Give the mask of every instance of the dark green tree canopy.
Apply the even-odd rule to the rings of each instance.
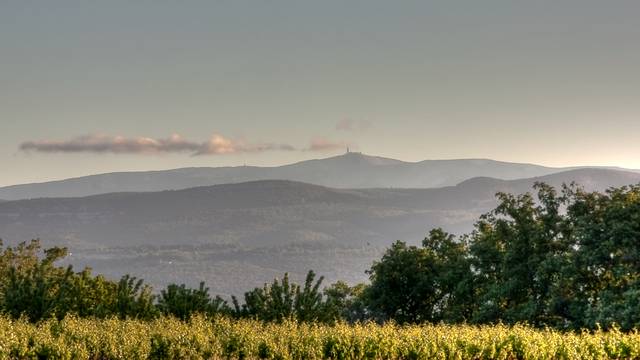
[[[533,325],[566,328],[593,328],[598,324],[604,327],[617,323],[624,329],[640,327],[640,280],[640,186],[613,188],[603,192],[585,192],[575,185],[563,186],[560,192],[542,182],[534,185],[535,197],[529,193],[518,195],[499,193],[497,208],[479,218],[472,233],[457,238],[439,229],[433,230],[423,242],[422,247],[409,246],[397,241],[370,270],[371,284],[366,292],[368,306],[389,318],[404,322],[435,321],[469,321],[477,323],[510,323],[525,322]]]
[[[613,188],[603,192],[587,192],[574,185],[564,186],[558,190],[539,182],[534,186],[535,194],[497,194],[497,207],[479,219],[471,233],[457,237],[440,229],[433,229],[418,247],[396,240],[369,269],[370,284],[352,286],[340,281],[322,290],[323,279],[310,270],[301,286],[292,282],[288,275],[245,293],[242,305],[234,296],[230,307],[220,296],[212,297],[204,283],[194,289],[172,283],[156,297],[143,281],[127,275],[116,282],[92,274],[89,268],[76,273],[72,267],[61,267],[55,263],[66,255],[66,249],[55,247],[44,251],[37,240],[11,247],[0,246],[0,311],[12,317],[26,316],[33,321],[74,313],[80,316],[104,317],[108,316],[150,318],[162,313],[186,320],[196,313],[254,318],[267,321],[290,319],[307,322],[363,321],[367,320],[407,322],[527,323],[533,325],[572,329],[619,326],[624,330],[640,328],[640,185]]]
[[[144,285],[142,280],[126,276],[116,283],[101,276],[93,276],[90,269],[86,268],[79,272],[74,272],[72,266],[64,267],[55,266],[55,262],[67,256],[67,249],[56,247],[42,251],[39,239],[26,243],[22,243],[14,247],[4,248],[0,257],[0,310],[14,317],[25,316],[33,321],[54,317],[63,318],[68,312],[84,316],[104,317],[111,316],[145,318],[155,317],[156,312],[150,287]]]

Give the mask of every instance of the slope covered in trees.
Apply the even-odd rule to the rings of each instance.
[[[109,173],[49,182],[0,187],[0,198],[12,200],[47,197],[78,197],[117,192],[145,192],[184,189],[193,187],[274,179],[290,180],[337,188],[374,188],[378,187],[411,188],[428,188],[454,185],[462,181],[479,176],[491,176],[502,179],[515,179],[546,175],[567,170],[571,168],[553,168],[530,164],[510,163],[485,159],[429,160],[418,162],[409,162],[355,153],[348,153],[343,155],[322,159],[310,160],[282,166],[269,167],[244,166],[209,168],[186,168],[157,171]]]
[[[573,186],[564,186],[559,190],[540,182],[535,187],[536,195],[498,193],[498,207],[480,217],[471,233],[457,237],[437,228],[431,231],[419,247],[398,240],[369,269],[370,284],[351,287],[341,281],[322,289],[322,281],[311,270],[302,286],[291,282],[288,276],[245,293],[242,299],[233,298],[230,304],[219,296],[211,296],[203,283],[195,289],[173,284],[156,295],[139,280],[125,275],[118,283],[93,274],[87,269],[79,272],[53,264],[67,253],[65,248],[50,248],[41,253],[38,241],[5,248],[0,258],[0,310],[13,317],[24,315],[34,321],[73,313],[83,316],[103,317],[108,316],[151,318],[163,313],[187,320],[193,313],[218,314],[279,322],[291,318],[304,322],[323,322],[369,320],[381,321],[394,320],[401,323],[444,322],[449,323],[527,323],[533,325],[571,329],[619,326],[626,331],[640,326],[640,185],[612,188],[604,192],[589,192]]]
[[[498,194],[499,204],[494,210],[482,216],[476,224],[473,232],[457,239],[439,229],[433,230],[420,246],[410,246],[397,241],[371,269],[371,284],[367,290],[370,308],[382,318],[413,322],[428,321],[487,323],[501,322],[510,324],[524,322],[539,326],[552,326],[562,328],[593,328],[598,324],[607,327],[617,322],[625,330],[640,326],[640,309],[638,302],[640,291],[640,186],[621,187],[601,192],[586,192],[574,187],[563,187],[560,192],[540,182],[536,186],[537,198],[528,193],[523,195]]]
[[[95,272],[113,278],[119,278],[127,273],[143,279],[158,290],[172,283],[184,283],[192,288],[205,281],[213,292],[226,298],[262,284],[287,272],[292,280],[303,282],[308,269],[314,269],[330,283],[340,280],[355,283],[367,281],[365,271],[395,239],[405,240],[411,245],[418,245],[430,228],[438,227],[455,234],[471,232],[477,218],[497,205],[495,192],[519,194],[529,191],[536,180],[559,186],[564,182],[578,181],[588,190],[603,190],[609,187],[640,182],[640,174],[606,170],[583,169],[537,178],[509,181],[487,178],[475,178],[455,186],[436,189],[334,189],[303,183],[273,180],[149,193],[119,193],[80,198],[33,199],[0,203],[0,235],[8,245],[17,245],[16,241],[37,238],[46,239],[47,244],[68,247],[70,254],[63,262],[80,268],[91,266]]]

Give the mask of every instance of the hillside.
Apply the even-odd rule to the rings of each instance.
[[[348,153],[343,155],[324,159],[306,161],[278,167],[255,167],[251,166],[208,168],[186,168],[162,171],[126,172],[103,174],[50,182],[9,186],[0,188],[0,199],[13,200],[46,197],[79,197],[106,193],[155,191],[184,189],[192,187],[273,179],[297,181],[335,188],[373,188],[382,187],[405,188],[426,188],[452,186],[462,181],[479,176],[488,176],[506,180],[547,175],[567,169],[550,168],[536,165],[512,163],[478,159],[448,160],[429,160],[413,163],[355,153]]]
[[[499,191],[528,192],[535,181],[544,181],[557,186],[564,182],[578,181],[589,190],[602,190],[608,187],[640,182],[640,174],[602,169],[580,169],[541,177],[510,181],[488,178],[474,178],[453,186],[434,189],[335,189],[298,182],[275,180],[199,187],[182,190],[144,193],[117,193],[78,198],[47,198],[0,203],[0,237],[10,243],[39,237],[48,245],[68,245],[73,253],[70,259],[75,265],[89,265],[99,272],[114,276],[130,273],[143,277],[158,286],[171,281],[196,283],[205,279],[216,293],[240,293],[288,270],[297,278],[310,268],[326,275],[329,281],[343,279],[352,282],[365,280],[364,271],[386,246],[398,238],[417,244],[431,228],[439,226],[456,233],[468,232],[479,215],[495,206],[494,194]]]

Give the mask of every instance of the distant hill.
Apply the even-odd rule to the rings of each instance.
[[[143,277],[156,285],[164,285],[168,282],[186,282],[194,285],[205,279],[214,292],[224,294],[239,293],[287,271],[299,279],[310,268],[326,276],[329,281],[341,279],[353,282],[366,280],[364,272],[392,241],[400,239],[417,244],[431,228],[439,226],[456,233],[469,232],[476,218],[496,205],[494,194],[499,191],[522,193],[530,190],[535,181],[543,181],[557,186],[564,182],[578,181],[591,191],[640,182],[640,174],[606,169],[580,169],[540,177],[517,180],[503,180],[484,177],[469,179],[455,186],[430,189],[337,189],[291,181],[272,180],[191,188],[182,190],[141,193],[116,193],[77,198],[47,198],[0,203],[0,237],[10,243],[40,237],[46,245],[66,245],[72,250],[71,262],[77,265],[89,265],[99,272],[113,277],[128,273]]]
[[[610,187],[618,187],[633,184],[637,184],[640,180],[640,174],[636,172],[605,169],[599,168],[585,168],[562,172],[534,178],[513,180],[508,181],[485,177],[478,177],[467,180],[457,185],[457,188],[464,189],[468,193],[474,193],[479,189],[508,192],[513,193],[523,193],[531,190],[534,183],[539,182],[543,182],[558,188],[564,184],[568,184],[574,182],[586,190],[592,191],[597,190],[604,190]]]
[[[207,168],[186,168],[162,171],[126,172],[103,174],[50,182],[9,186],[0,188],[0,198],[10,200],[46,197],[77,197],[116,192],[138,192],[185,189],[193,187],[271,179],[297,181],[336,188],[428,188],[450,186],[474,177],[485,176],[506,180],[542,176],[566,170],[535,165],[503,162],[481,159],[445,160],[428,160],[414,163],[366,155],[359,153],[348,153],[343,155],[324,159],[305,161],[289,165],[274,167],[254,167],[250,166]]]

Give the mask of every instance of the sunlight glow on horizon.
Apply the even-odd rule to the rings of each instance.
[[[640,2],[610,3],[588,0],[545,3],[417,1],[399,4],[378,0],[348,3],[332,0],[314,3],[212,2],[188,5],[175,3],[141,4],[118,0],[101,3],[77,3],[63,0],[54,4],[7,3],[0,6],[0,162],[4,165],[0,186],[110,172],[155,170],[197,166],[280,165],[341,154],[346,146],[367,154],[414,162],[429,159],[483,158],[556,167],[579,166],[613,166],[640,169],[640,148],[636,137],[640,132],[640,28],[637,24]]]

